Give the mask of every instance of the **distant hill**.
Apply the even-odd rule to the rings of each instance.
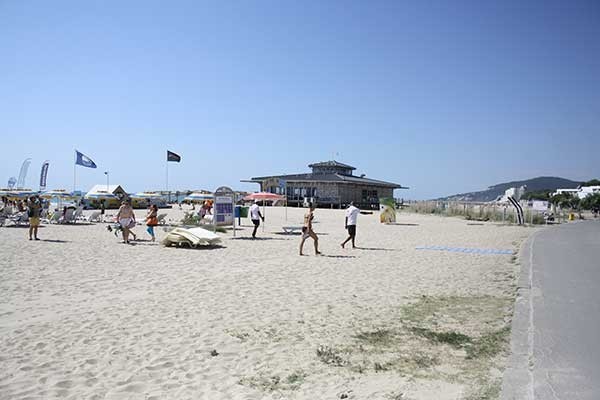
[[[438,199],[436,200],[447,201],[466,201],[483,202],[492,201],[503,195],[508,188],[515,187],[526,186],[528,191],[555,190],[559,188],[576,188],[582,183],[559,177],[538,177],[532,179],[502,183],[491,186],[486,190],[482,191],[472,192],[453,195]]]

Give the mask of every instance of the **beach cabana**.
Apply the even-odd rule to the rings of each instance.
[[[119,185],[112,185],[100,184],[92,187],[86,194],[84,198],[91,208],[100,208],[103,202],[106,208],[119,208],[121,199],[126,198],[127,194],[123,188]]]

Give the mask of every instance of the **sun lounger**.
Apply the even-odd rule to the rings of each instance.
[[[163,214],[158,214],[157,219],[159,224],[164,225],[166,223],[166,219],[165,219],[167,215],[166,213],[161,213]]]
[[[297,231],[301,232],[303,227],[301,226],[286,226],[282,227],[284,233],[288,234],[292,234],[296,232]]]
[[[76,223],[78,219],[79,220],[85,220],[84,216],[83,215],[83,206],[80,206],[74,211],[73,216],[73,222]]]
[[[101,211],[94,211],[86,218],[84,219],[88,222],[101,222]]]
[[[221,242],[221,238],[214,233],[202,228],[194,228],[188,229],[180,228],[176,228],[171,230],[162,241],[162,244],[168,247],[173,246],[181,247],[182,246],[188,246],[194,248],[201,246],[213,246]]]
[[[3,222],[3,226],[22,225],[27,225],[29,222],[29,220],[27,212],[19,212],[10,216],[6,217]]]
[[[73,219],[74,211],[72,208],[68,208],[65,215],[60,216],[57,222],[62,224],[63,223],[70,223],[75,222],[74,217]]]

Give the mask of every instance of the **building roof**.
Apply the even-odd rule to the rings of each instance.
[[[91,195],[107,193],[115,194],[115,192],[124,192],[123,188],[119,185],[110,185],[102,184],[98,184],[96,185],[95,185],[88,191],[86,195]]]
[[[345,164],[339,162],[334,160],[333,160],[328,161],[315,163],[308,165],[309,168],[320,167],[336,167],[340,168],[347,169],[355,170],[356,168],[352,166]]]
[[[250,182],[259,182],[270,179],[280,179],[293,182],[326,182],[339,183],[358,184],[389,187],[396,189],[407,188],[395,183],[393,183],[361,177],[336,173],[327,173],[319,174],[307,173],[305,174],[300,174],[284,175],[260,177],[255,177],[251,178]]]

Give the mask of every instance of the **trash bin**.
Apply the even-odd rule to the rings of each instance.
[[[240,206],[236,206],[234,212],[234,217],[237,218],[247,218],[248,216],[248,207]]]

